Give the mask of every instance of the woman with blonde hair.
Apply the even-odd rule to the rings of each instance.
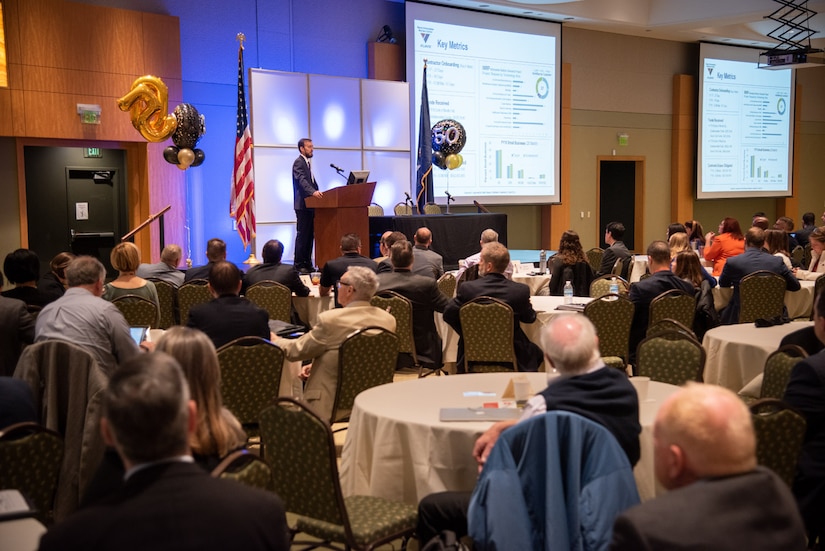
[[[137,295],[148,299],[159,305],[158,295],[154,283],[137,276],[136,271],[141,262],[139,250],[135,244],[130,242],[121,242],[114,247],[110,255],[111,264],[119,273],[117,278],[105,285],[103,298],[110,301],[120,296],[127,295]]]
[[[717,281],[704,268],[701,263],[697,254],[691,250],[678,252],[672,259],[672,271],[676,276],[693,284],[694,288],[700,288],[703,281],[707,281],[711,288],[717,286]]]
[[[239,422],[231,412],[223,406],[220,391],[220,369],[216,350],[210,338],[204,333],[196,329],[180,326],[175,326],[164,332],[156,344],[155,350],[164,352],[172,356],[180,363],[189,385],[191,398],[197,404],[197,423],[196,428],[190,439],[190,446],[197,463],[209,469],[214,468],[223,457],[245,445],[247,437]]]
[[[822,253],[825,251],[825,226],[821,226],[814,229],[809,236],[809,242],[811,250],[811,261],[808,270],[798,269],[794,272],[797,278],[801,280],[816,280],[825,273],[825,254]]]
[[[677,254],[684,251],[691,252],[692,250],[688,238],[688,234],[684,232],[678,232],[671,235],[668,241],[670,251],[671,261],[675,258]]]

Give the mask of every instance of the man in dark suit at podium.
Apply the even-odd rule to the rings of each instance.
[[[313,155],[313,142],[306,137],[298,141],[299,156],[293,163],[292,174],[294,197],[294,207],[296,215],[296,235],[294,257],[294,266],[300,273],[309,273],[315,270],[311,257],[314,235],[314,209],[306,207],[305,197],[322,197],[323,193],[319,191],[317,183],[312,173],[311,162]]]

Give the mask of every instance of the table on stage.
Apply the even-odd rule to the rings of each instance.
[[[405,234],[411,242],[417,228],[426,227],[432,231],[433,237],[432,249],[443,257],[444,269],[449,270],[458,268],[458,261],[478,252],[481,232],[489,227],[499,233],[499,242],[507,244],[507,215],[500,213],[463,213],[455,214],[400,216],[375,216],[369,218],[370,238],[369,251],[364,254],[373,257],[378,256],[377,245],[382,233],[386,231],[399,231]]]
[[[737,392],[763,371],[766,357],[778,348],[780,342],[785,335],[802,328],[811,326],[814,322],[800,321],[771,327],[757,328],[753,323],[745,324],[724,325],[710,330],[705,334],[702,345],[707,354],[703,382],[722,386]]]
[[[472,448],[479,435],[490,426],[492,422],[439,422],[439,412],[442,407],[479,407],[483,402],[498,401],[512,374],[508,373],[494,373],[435,377],[399,382],[372,388],[357,396],[342,453],[340,477],[344,495],[373,495],[415,504],[430,493],[448,490],[473,490],[478,474],[477,465],[472,455]],[[650,382],[647,401],[640,403],[640,421],[644,429],[641,436],[641,459],[633,470],[642,500],[651,498],[661,492],[654,479],[652,425],[660,403],[679,388],[665,383]],[[539,392],[547,386],[544,373],[526,373],[534,391]],[[465,396],[466,391],[496,392],[496,396]]]
[[[788,311],[788,316],[792,319],[809,317],[812,309],[815,281],[804,281],[800,281],[801,289],[798,291],[786,291],[784,301],[786,307]],[[733,293],[733,287],[721,288],[717,286],[713,289],[714,303],[716,309],[721,310],[729,303]]]

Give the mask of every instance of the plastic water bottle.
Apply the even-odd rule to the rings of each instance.
[[[546,272],[547,264],[547,260],[546,251],[541,249],[540,254],[540,260],[539,273],[541,274],[545,274]]]
[[[609,289],[610,294],[618,294],[619,292],[619,287],[618,282],[616,277],[612,277]]]
[[[568,305],[573,303],[573,289],[572,282],[568,279],[565,283],[563,291],[564,299],[564,304]]]

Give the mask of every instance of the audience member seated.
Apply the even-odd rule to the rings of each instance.
[[[703,254],[705,260],[713,263],[712,275],[717,278],[721,273],[728,258],[744,253],[745,244],[744,239],[738,220],[728,217],[719,222],[718,235],[713,232],[708,232],[705,237],[706,242]]]
[[[671,259],[674,259],[677,254],[685,251],[690,252],[692,251],[687,233],[683,232],[678,232],[671,235],[668,240],[668,244],[670,252]]]
[[[796,248],[799,244],[793,233],[794,223],[790,217],[782,216],[777,219],[774,225],[774,229],[780,230],[786,233],[788,237],[788,250],[791,251]]]
[[[746,249],[744,253],[728,260],[718,280],[720,287],[733,287],[733,294],[729,303],[722,311],[720,315],[723,324],[734,324],[739,322],[740,304],[739,286],[742,278],[754,272],[763,270],[773,272],[785,278],[787,291],[798,291],[801,287],[799,281],[780,259],[770,254],[763,249],[765,232],[759,228],[753,227],[748,230],[745,237]]]
[[[687,233],[686,227],[680,223],[677,222],[669,224],[667,231],[667,237],[666,242],[670,240],[671,236],[677,233]]]
[[[209,302],[193,306],[190,310],[186,326],[201,330],[209,336],[216,349],[240,337],[253,336],[269,339],[271,335],[268,323],[269,317],[267,311],[259,308],[246,299],[239,296],[242,284],[240,270],[232,263],[225,261],[218,261],[213,264],[209,273],[209,289],[214,298]]]
[[[388,230],[383,233],[380,239],[379,244],[379,248],[380,256],[373,259],[378,265],[383,261],[389,259],[389,248],[386,244],[386,239],[389,235],[393,233],[391,230]]]
[[[393,244],[400,241],[406,241],[407,237],[401,232],[397,231],[393,231],[383,237],[386,251],[387,249],[387,257],[379,262],[378,263],[376,269],[376,273],[384,273],[393,271],[392,263],[389,257],[389,252]]]
[[[112,265],[118,272],[118,277],[104,286],[103,298],[110,301],[118,297],[128,295],[137,295],[152,301],[158,306],[159,301],[155,284],[136,275],[136,271],[140,263],[140,254],[136,244],[129,242],[120,242],[110,252],[110,260]]]
[[[414,235],[414,249],[413,247],[414,261],[412,271],[417,274],[427,276],[436,279],[440,278],[444,272],[442,256],[431,249],[432,239],[432,233],[430,229],[423,227],[417,230]]]
[[[807,423],[807,427],[802,450],[798,461],[797,472],[793,485],[793,491],[803,518],[809,539],[809,549],[814,549],[817,537],[821,545],[825,536],[825,454],[825,351],[820,350],[794,366],[784,397],[785,402],[804,416]],[[825,343],[825,293],[821,293],[815,298],[813,332],[820,344]]]
[[[815,213],[811,212],[807,212],[802,215],[802,220],[803,224],[802,228],[795,232],[795,236],[800,246],[805,247],[809,242],[809,234],[816,228],[815,221]]]
[[[375,272],[377,269],[376,263],[370,259],[361,255],[361,241],[359,235],[352,233],[344,235],[341,239],[341,243],[340,247],[342,256],[328,261],[322,269],[319,290],[320,296],[328,296],[331,289],[334,290],[335,300],[335,307],[339,309],[342,305],[338,299],[338,294],[339,290],[337,286],[340,279],[350,266],[361,266],[369,269]]]
[[[32,315],[27,311],[26,304],[20,300],[0,296],[0,376],[11,376],[15,369],[19,356],[24,346],[33,342],[35,333],[35,321]],[[0,272],[0,287],[3,283],[3,276]]]
[[[816,328],[812,325],[789,333],[783,337],[779,344],[779,348],[786,345],[795,345],[800,346],[810,357],[825,349],[825,344],[816,336]]]
[[[478,438],[473,449],[473,454],[481,470],[490,452],[501,433],[518,422],[554,410],[568,411],[585,417],[607,428],[614,436],[626,454],[631,465],[635,465],[640,457],[639,435],[642,430],[638,420],[638,396],[625,375],[618,370],[606,367],[599,356],[598,340],[593,324],[584,316],[555,316],[542,330],[541,341],[547,370],[556,369],[561,376],[551,379],[546,389],[529,400],[520,419],[495,423]],[[419,515],[417,533],[420,541],[426,542],[443,530],[451,530],[461,537],[467,535],[467,512],[472,492],[443,492],[426,496],[419,504]]]
[[[513,309],[514,337],[514,345],[519,371],[537,371],[542,361],[541,349],[528,339],[521,328],[520,323],[532,323],[536,321],[536,314],[530,301],[530,291],[526,285],[509,280],[504,276],[504,272],[510,261],[509,250],[498,242],[492,242],[483,245],[480,261],[478,265],[480,278],[472,281],[467,281],[458,287],[457,295],[445,308],[443,319],[459,334],[457,370],[460,374],[465,372],[463,339],[459,311],[461,307],[473,298],[486,296],[502,300]]]
[[[688,282],[693,286],[696,299],[695,315],[692,329],[697,339],[701,342],[706,332],[711,329],[720,325],[720,318],[715,306],[715,301],[712,290],[717,284],[717,280],[708,273],[701,264],[697,255],[692,251],[683,251],[674,258],[672,263],[674,275]]]
[[[304,366],[303,375],[308,377],[304,389],[304,398],[313,409],[324,419],[329,419],[332,415],[338,375],[338,351],[341,344],[352,332],[371,326],[377,326],[395,332],[396,320],[390,313],[370,305],[369,301],[374,295],[378,287],[377,275],[371,269],[361,266],[351,266],[341,277],[339,284],[339,298],[342,308],[325,311],[319,315],[318,322],[309,332],[297,339],[276,338],[274,342],[283,349],[290,361],[313,360],[311,365]]]
[[[184,283],[184,273],[178,269],[180,263],[182,258],[182,251],[179,245],[171,244],[164,247],[161,253],[160,262],[153,264],[140,264],[136,271],[136,275],[143,278],[156,278],[178,287]]]
[[[705,280],[711,289],[717,285],[717,280],[707,272],[707,270],[702,266],[698,256],[691,250],[680,252],[672,258],[671,264],[674,275],[691,283],[695,289],[699,288]]]
[[[433,278],[412,273],[411,269],[413,262],[413,249],[409,241],[404,240],[394,243],[390,252],[390,258],[394,268],[393,272],[378,274],[379,291],[393,291],[408,299],[412,306],[413,326],[412,328],[417,357],[421,364],[432,369],[439,369],[443,365],[442,356],[442,342],[435,325],[434,312],[443,312],[449,300],[439,289],[437,283]],[[411,365],[409,359],[399,354],[399,367],[407,367]]]
[[[52,302],[62,296],[65,292],[67,284],[65,274],[65,270],[71,260],[75,258],[74,254],[67,252],[60,252],[50,262],[50,271],[40,278],[37,285],[42,297],[48,302]]]
[[[464,259],[464,264],[460,266],[458,271],[455,276],[457,280],[459,279],[464,272],[471,267],[479,263],[481,253],[480,251]],[[499,234],[494,230],[489,228],[482,231],[479,243],[481,249],[487,243],[494,242],[498,242]],[[511,261],[504,273],[504,274],[507,279],[511,279],[514,272],[514,267]]]
[[[282,284],[291,290],[296,296],[305,297],[309,295],[310,290],[301,280],[297,270],[292,266],[281,263],[284,247],[280,241],[272,239],[266,242],[261,251],[263,263],[250,268],[246,274],[245,281],[248,286],[263,281],[274,281]]]
[[[604,240],[607,246],[603,253],[601,265],[598,271],[595,275],[598,277],[612,273],[614,266],[618,260],[622,260],[630,256],[630,253],[622,240],[625,232],[625,226],[620,222],[611,222],[606,225]]]
[[[574,296],[586,297],[590,295],[590,285],[594,278],[593,271],[585,256],[578,233],[572,230],[567,230],[561,235],[558,252],[551,259],[550,265],[551,275],[549,286],[549,295],[554,296],[563,296],[566,282],[571,281]]]
[[[813,230],[809,235],[809,240],[811,252],[811,261],[807,270],[799,269],[795,271],[796,278],[804,280],[816,280],[825,273],[825,255],[822,254],[825,249],[825,226],[821,226]]]
[[[3,270],[9,283],[15,284],[14,288],[1,292],[3,297],[21,300],[29,306],[44,307],[48,302],[38,289],[37,284],[40,273],[40,262],[37,254],[30,250],[21,248],[9,253],[5,258]]]
[[[691,221],[686,221],[684,225],[688,234],[688,237],[692,247],[694,246],[698,249],[699,246],[705,246],[705,233],[701,224],[696,220],[689,220]]]
[[[669,492],[626,511],[616,519],[610,549],[614,551],[712,549],[717,551],[806,549],[804,529],[792,495],[783,481],[770,470],[757,466],[755,436],[749,409],[732,391],[717,386],[688,383],[687,387],[667,399],[661,406],[656,417],[653,440],[655,472],[658,480]]]
[[[752,227],[757,227],[761,229],[766,230],[770,228],[770,223],[767,217],[762,213],[755,213],[752,219]]]
[[[120,550],[169,549],[207,549],[288,550],[290,544],[283,503],[274,493],[251,488],[236,482],[214,478],[193,463],[189,443],[197,426],[197,406],[190,398],[188,386],[178,362],[165,353],[156,352],[137,357],[125,363],[112,375],[104,395],[101,429],[105,441],[116,449],[126,469],[125,482],[113,495],[81,510],[49,529],[40,542],[41,551],[61,549],[116,549]]]
[[[47,305],[36,318],[35,342],[53,339],[67,341],[82,347],[94,355],[104,372],[111,374],[119,364],[139,353],[138,346],[131,337],[128,324],[118,308],[102,298],[106,271],[102,263],[96,259],[89,256],[77,256],[66,268],[66,279],[69,287],[63,297]]]
[[[184,276],[184,282],[188,282],[197,279],[208,279],[212,267],[215,263],[226,260],[226,244],[222,239],[215,238],[208,240],[206,254],[208,262],[204,265],[187,269]],[[243,281],[243,274],[241,274],[242,279]]]
[[[36,409],[34,397],[30,386],[26,381],[19,379],[14,379],[8,376],[0,376],[0,433],[10,426],[18,423],[29,422],[39,423],[39,415]]]
[[[675,275],[670,269],[671,263],[669,246],[663,241],[653,241],[647,248],[648,264],[651,276],[632,285],[628,297],[635,306],[634,314],[630,332],[629,353],[631,360],[635,359],[635,354],[638,344],[644,339],[649,323],[649,307],[653,299],[665,292],[672,290],[678,290],[694,296],[695,292],[693,284]]]
[[[765,243],[764,248],[771,254],[781,259],[789,270],[793,268],[788,247],[788,234],[782,230],[774,229],[769,229],[764,232],[765,236]]]

